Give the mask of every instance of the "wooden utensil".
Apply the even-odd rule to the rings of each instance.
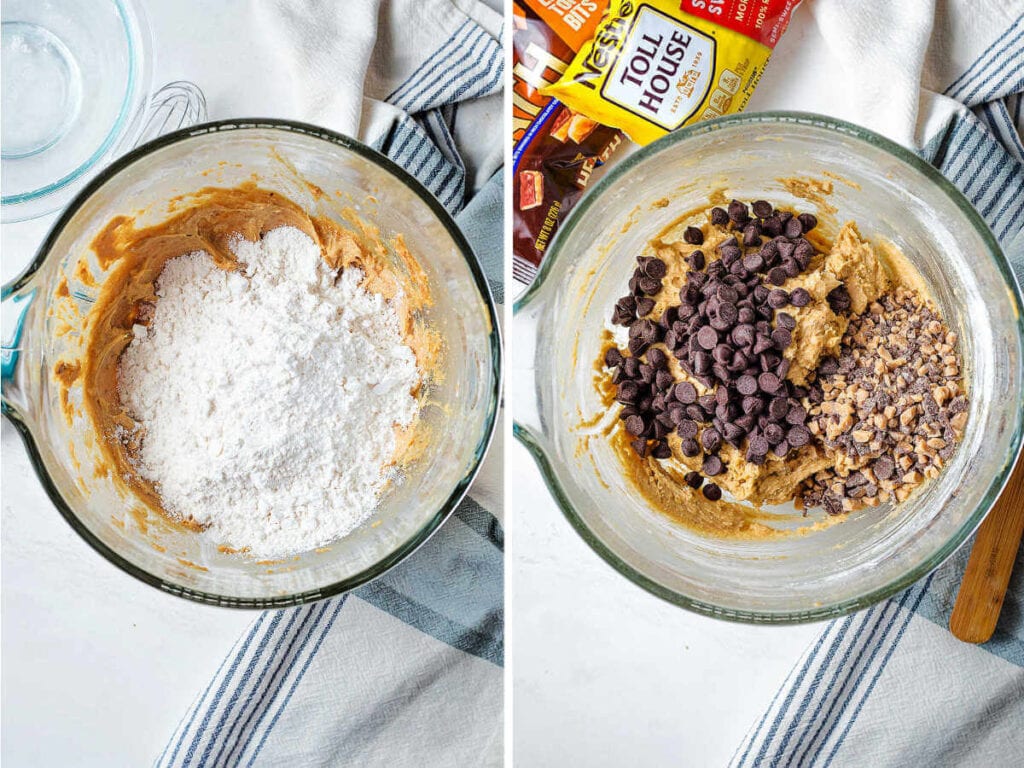
[[[979,529],[963,577],[949,625],[952,634],[964,642],[983,643],[990,639],[996,626],[1024,530],[1024,460],[1019,459],[1005,488]]]

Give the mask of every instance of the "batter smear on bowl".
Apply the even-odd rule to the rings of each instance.
[[[777,209],[763,199],[748,205],[735,199],[728,205],[685,217],[655,238],[637,260],[627,295],[618,300],[611,314],[612,326],[629,330],[610,333],[599,364],[601,387],[620,408],[612,438],[635,486],[658,508],[695,527],[720,535],[775,535],[778,531],[757,521],[771,518],[758,507],[793,502],[799,509],[820,506],[833,515],[908,498],[918,486],[937,476],[964,434],[968,409],[956,334],[948,329],[915,270],[894,246],[869,244],[850,221],[829,241],[818,230],[814,215]],[[725,492],[746,506],[721,501]]]
[[[384,489],[413,440],[424,379],[437,347],[414,319],[413,309],[426,298],[408,294],[398,278],[359,236],[328,219],[313,219],[276,193],[248,186],[237,190],[204,190],[196,204],[157,227],[136,230],[130,219],[115,219],[93,245],[100,258],[121,259],[90,317],[90,341],[85,373],[86,404],[120,479],[149,504],[172,519],[205,531],[216,543],[260,557],[278,557],[310,550],[348,534],[373,514]]]

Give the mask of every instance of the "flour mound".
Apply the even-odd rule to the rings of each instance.
[[[352,531],[372,514],[386,482],[395,447],[394,425],[409,426],[419,409],[411,393],[421,379],[413,352],[402,338],[398,317],[387,300],[360,287],[364,274],[350,267],[339,274],[322,260],[319,247],[300,230],[281,226],[254,243],[238,237],[231,246],[242,268],[235,273],[219,269],[204,251],[169,260],[157,282],[157,301],[150,326],[138,326],[118,365],[121,401],[144,435],[137,461],[138,472],[156,486],[165,509],[172,515],[202,523],[216,542],[262,557],[280,557],[324,545]]]

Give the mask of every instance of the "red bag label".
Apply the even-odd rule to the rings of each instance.
[[[799,0],[682,0],[680,6],[682,11],[735,31],[773,49],[786,28],[794,7],[798,4]]]

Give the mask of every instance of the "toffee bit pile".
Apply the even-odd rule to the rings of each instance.
[[[815,474],[804,483],[799,499],[805,507],[822,506],[832,515],[893,500],[904,501],[924,480],[936,478],[962,438],[968,415],[968,402],[963,389],[960,361],[956,351],[957,337],[916,294],[902,287],[874,302],[862,316],[853,318],[843,339],[840,356],[824,360],[818,370],[824,401],[811,408],[809,429],[827,447],[841,456],[836,466]]]
[[[657,320],[650,318],[668,269],[660,258],[641,256],[629,284],[631,293],[616,302],[612,322],[629,328],[628,356],[615,347],[608,350],[604,362],[614,370],[612,381],[617,386],[616,399],[624,405],[620,414],[637,455],[667,460],[672,454],[666,437],[675,430],[681,438],[681,451],[687,458],[705,454],[700,473],[691,472],[686,481],[695,489],[702,485],[702,476],[717,477],[727,469],[718,452],[724,442],[744,451],[745,461],[762,466],[770,453],[782,457],[811,443],[811,432],[805,424],[808,414],[802,399],[821,400],[821,389],[796,386],[786,378],[791,364],[783,353],[791,345],[796,319],[785,311],[786,306],[805,307],[812,299],[803,287],[790,293],[778,286],[807,269],[817,250],[804,236],[818,224],[813,214],[777,210],[767,201],[755,201],[750,207],[734,199],[727,208],[711,209],[711,225],[731,228],[737,233],[718,245],[716,260],[695,249],[687,256],[688,271],[676,305],[667,307]],[[677,360],[680,368],[706,391],[702,395],[692,381],[677,382],[669,371],[666,353],[652,345],[661,343]],[[849,311],[851,297],[841,285],[827,297],[836,312]],[[682,237],[688,245],[703,245],[703,230],[689,226]],[[710,482],[702,491],[711,501],[721,498],[721,488]]]

